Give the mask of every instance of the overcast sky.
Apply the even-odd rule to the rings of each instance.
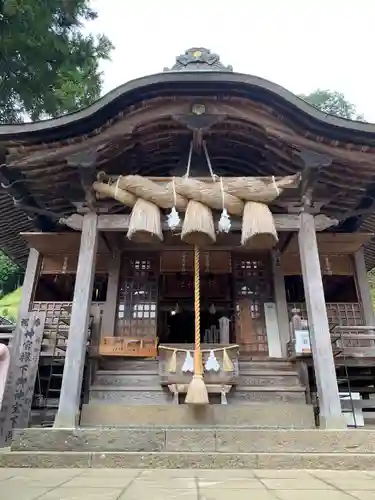
[[[92,4],[99,14],[98,20],[89,24],[90,31],[104,33],[109,36],[116,48],[112,55],[112,61],[104,64],[104,93],[129,80],[149,74],[161,72],[165,66],[172,66],[176,57],[190,47],[201,46],[206,47],[219,54],[223,63],[232,65],[235,71],[260,76],[283,86],[294,93],[308,93],[317,88],[337,90],[344,93],[347,99],[357,106],[358,111],[364,114],[366,120],[375,122],[375,100],[374,96],[375,0],[186,0],[92,0]]]

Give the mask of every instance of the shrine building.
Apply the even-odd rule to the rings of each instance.
[[[0,126],[0,247],[25,269],[19,317],[9,346],[10,358],[0,415],[0,443],[21,450],[43,431],[46,437],[59,430],[126,429],[133,427],[203,426],[333,430],[367,426],[375,409],[375,320],[367,273],[375,265],[374,214],[375,176],[375,126],[324,114],[280,86],[258,77],[237,73],[206,48],[192,48],[177,58],[175,64],[162,72],[125,83],[82,111],[41,122]]]

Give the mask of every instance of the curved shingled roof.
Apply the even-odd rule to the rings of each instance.
[[[119,108],[123,108],[159,95],[167,96],[176,95],[194,95],[199,88],[199,96],[203,88],[209,93],[229,93],[234,96],[245,97],[272,106],[276,111],[285,112],[289,106],[289,114],[296,119],[296,123],[304,126],[313,133],[319,133],[329,138],[351,143],[375,146],[375,124],[349,120],[324,113],[282,87],[265,79],[255,76],[231,72],[202,71],[183,72],[173,71],[160,73],[132,80],[114,89],[90,106],[77,112],[69,114],[53,119],[30,123],[7,125],[0,125],[0,140],[28,142],[44,134],[45,140],[60,140],[69,138],[79,133],[84,134],[101,125],[112,116],[118,113]]]

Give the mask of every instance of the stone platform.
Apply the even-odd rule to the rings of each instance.
[[[312,406],[302,403],[287,403],[258,403],[235,405],[211,405],[200,408],[192,408],[187,405],[130,405],[99,403],[91,403],[83,406],[81,417],[81,427],[107,426],[122,427],[134,424],[148,426],[215,426],[219,425],[238,426],[244,426],[258,428],[295,428],[312,429],[316,426]]]
[[[0,467],[34,467],[129,468],[143,469],[147,468],[248,469],[314,469],[375,470],[375,431],[359,430],[328,431],[320,430],[283,430],[218,427],[213,428],[165,427],[127,427],[122,429],[104,428],[67,430],[63,429],[26,429],[15,433],[11,450],[0,452]]]

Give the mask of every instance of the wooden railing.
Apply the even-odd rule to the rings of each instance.
[[[67,346],[68,336],[71,316],[72,302],[48,301],[35,301],[32,305],[30,313],[41,313],[45,314],[45,320],[41,352],[41,356],[65,357]],[[104,307],[104,303],[93,302],[91,307],[89,329],[89,352],[95,354],[98,348],[101,320]]]
[[[339,302],[337,303],[326,303],[327,314],[330,327],[333,327],[334,325],[351,326],[364,325],[364,321],[361,304],[356,302]],[[292,309],[298,309],[302,318],[307,320],[307,311],[305,303],[288,303],[289,318],[292,316]]]
[[[332,333],[340,327],[350,327],[350,337],[344,338],[344,347],[349,348],[373,348],[373,341],[371,338],[372,330],[364,328],[364,319],[360,303],[353,302],[353,303],[326,303],[328,320],[331,333]],[[299,311],[299,314],[302,319],[307,320],[306,303],[288,303],[288,310],[290,319],[293,316],[292,311],[294,309]],[[370,335],[367,340],[366,335]]]

